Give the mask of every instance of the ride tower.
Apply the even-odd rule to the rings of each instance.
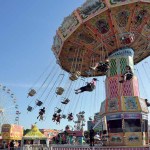
[[[107,74],[106,81],[105,80],[106,90],[106,100],[102,102],[100,112],[103,121],[101,121],[103,127],[104,125],[105,129],[101,131],[105,133],[102,135],[107,135],[106,138],[107,139],[105,143],[107,145],[114,145],[131,146],[135,145],[136,146],[140,146],[148,144],[148,109],[145,101],[146,100],[139,97],[139,91],[138,80],[134,73],[134,60],[133,62],[134,55],[134,51],[130,48],[124,48],[115,52],[109,56],[110,64],[110,68]],[[122,80],[122,75],[124,74],[126,66],[130,66],[132,70],[133,73],[133,77],[129,80],[127,80],[122,83],[118,82]]]
[[[132,146],[144,146],[148,144],[148,108],[144,99],[140,98],[137,78],[134,73],[134,64],[138,63],[150,55],[150,0],[87,0],[82,6],[78,8],[70,15],[66,17],[57,31],[52,48],[57,60],[57,62],[63,69],[71,74],[70,81],[76,81],[79,76],[87,77],[92,76],[97,77],[106,75],[106,99],[101,104],[100,113],[102,119],[98,122],[101,126],[102,131],[101,132],[106,139],[105,145]],[[110,68],[107,73],[95,71],[92,74],[89,67],[100,61],[104,61],[108,56],[109,60]],[[121,75],[124,74],[126,66],[130,66],[133,73],[133,78],[122,83],[118,82],[122,79]]]

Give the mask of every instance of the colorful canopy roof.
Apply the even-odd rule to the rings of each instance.
[[[52,49],[58,61],[62,68],[69,72],[77,71],[81,71],[81,76],[88,76],[86,73],[91,65],[104,59],[116,51],[125,47],[129,47],[133,49],[135,54],[134,58],[134,62],[137,63],[149,56],[150,52],[150,0],[87,0],[83,5],[75,10],[72,14],[65,18],[62,24],[59,28],[55,37]],[[103,74],[96,72],[95,75],[103,75]]]
[[[22,138],[27,139],[46,139],[47,137],[41,133],[36,125],[33,125],[31,130]]]

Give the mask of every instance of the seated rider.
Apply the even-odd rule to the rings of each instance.
[[[52,122],[55,122],[57,117],[57,113],[54,113],[53,116],[52,120],[54,121]]]
[[[43,116],[45,113],[45,108],[44,106],[41,110],[40,108],[39,115],[37,118],[37,120],[40,116],[40,120],[43,120]]]
[[[56,123],[58,124],[59,123],[60,124],[61,115],[59,113],[56,118]]]
[[[90,83],[87,83],[87,85],[82,87],[79,87],[81,88],[74,90],[76,91],[75,94],[81,93],[85,91],[93,91],[95,89],[96,85],[96,83],[97,79],[95,78],[94,77]]]
[[[133,77],[133,73],[130,66],[127,65],[125,69],[125,73],[121,76],[122,78],[123,79],[118,82],[122,83],[127,80],[129,80]]]
[[[95,70],[97,70],[99,72],[107,72],[110,67],[109,64],[109,60],[107,59],[104,61],[106,62],[102,62],[96,63],[94,67],[90,67],[90,69]]]
[[[145,100],[147,107],[150,107],[150,101],[149,103],[147,99],[145,99]]]
[[[71,113],[67,115],[69,116],[67,117],[68,121],[74,120],[73,119],[73,114]]]

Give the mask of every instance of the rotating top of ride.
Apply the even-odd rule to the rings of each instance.
[[[134,62],[137,63],[149,56],[150,52],[150,0],[87,0],[83,5],[75,10],[70,16],[66,17],[61,25],[58,30],[54,38],[54,41],[52,49],[57,59],[57,61],[63,69],[69,72],[77,71],[81,71],[81,76],[88,76],[87,72],[91,63],[95,62],[104,61],[106,57],[113,53],[119,49],[126,47],[131,47],[134,51]],[[94,76],[104,75],[104,73],[96,72]]]

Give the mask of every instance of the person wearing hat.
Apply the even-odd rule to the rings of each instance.
[[[91,82],[89,83],[86,84],[88,85],[81,87],[80,88],[75,90],[76,91],[75,94],[81,93],[85,91],[93,91],[95,89],[96,85],[97,78],[93,78]]]
[[[110,67],[109,64],[109,59],[106,59],[105,62],[100,62],[96,63],[94,67],[89,67],[91,68],[89,69],[96,70],[99,72],[107,72]]]

